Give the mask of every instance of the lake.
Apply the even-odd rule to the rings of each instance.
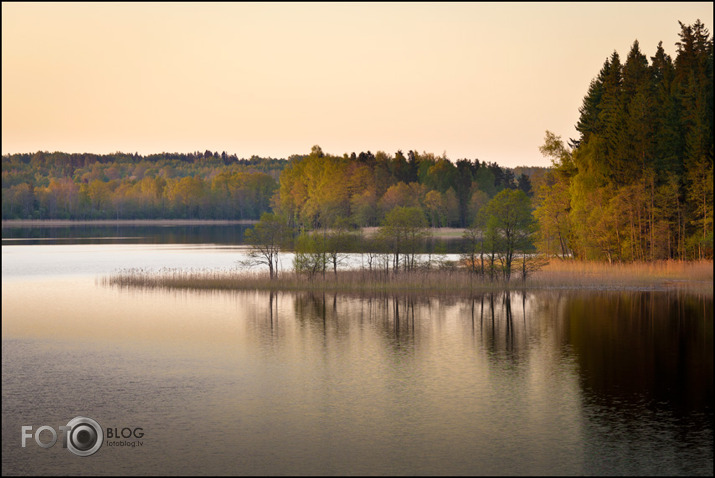
[[[246,251],[239,243],[176,229],[172,239],[137,230],[92,232],[78,238],[77,230],[58,239],[2,231],[2,475],[168,474],[185,475],[385,474],[405,475],[713,475],[713,295],[649,291],[546,291],[481,294],[472,298],[393,296],[360,296],[299,293],[170,291],[115,288],[101,285],[99,278],[122,268],[235,268]],[[95,419],[104,433],[97,453],[82,458],[62,446],[61,427],[77,416]],[[55,446],[42,448],[33,433],[45,425],[60,434]],[[50,443],[53,433],[48,428],[37,435],[41,443]],[[32,426],[22,448],[22,426]],[[214,231],[226,239],[236,231]]]

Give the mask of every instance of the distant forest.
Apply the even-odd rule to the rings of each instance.
[[[707,28],[698,20],[694,25],[681,25],[675,60],[665,53],[661,43],[649,62],[636,40],[624,61],[613,51],[587,89],[576,128],[580,136],[565,143],[548,130],[540,152],[552,160],[552,168],[507,168],[474,159],[451,160],[431,153],[370,151],[333,156],[314,145],[310,153],[282,159],[253,157],[247,160],[223,152],[167,153],[148,155],[117,153],[109,155],[53,153],[15,154],[2,156],[2,219],[147,219],[152,218],[259,219],[265,211],[283,215],[292,227],[303,230],[340,226],[380,226],[388,213],[399,207],[419,208],[430,227],[478,227],[479,211],[504,189],[521,190],[529,197],[536,227],[531,242],[548,255],[614,261],[712,258],[713,234],[713,43]]]
[[[173,218],[196,219],[257,219],[261,213],[270,210],[270,200],[278,185],[277,181],[288,160],[265,158],[238,159],[235,155],[208,151],[187,154],[167,153],[146,155],[118,153],[101,155],[38,152],[33,154],[15,154],[2,157],[2,219],[154,219]]]
[[[240,159],[233,155],[208,151],[185,154],[165,153],[146,156],[118,153],[105,155],[54,153],[16,154],[2,157],[2,219],[131,219],[168,218],[201,219],[257,219],[278,204],[307,227],[329,226],[334,217],[349,218],[353,226],[377,226],[386,213],[396,206],[417,205],[424,208],[434,226],[467,226],[470,217],[484,201],[505,188],[519,188],[531,193],[530,176],[543,176],[547,168],[503,168],[493,163],[459,160],[456,165],[444,157],[410,151],[406,156],[400,151],[393,155],[365,152],[337,157],[324,154],[318,145],[307,155],[294,155],[287,159],[260,158]]]

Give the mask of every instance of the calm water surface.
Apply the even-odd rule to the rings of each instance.
[[[219,292],[151,291],[100,286],[96,278],[122,267],[234,267],[242,248],[210,245],[132,244],[58,244],[50,245],[2,245],[2,474],[462,474],[481,475],[596,474],[713,475],[713,298],[664,292],[585,292],[495,293],[468,299]],[[44,450],[31,439],[21,448],[21,426],[64,425],[75,416],[93,417],[104,428],[143,428],[143,437],[108,441],[92,457],[78,457],[59,445]]]

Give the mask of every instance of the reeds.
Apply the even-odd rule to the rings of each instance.
[[[346,270],[311,276],[286,272],[271,280],[267,273],[238,270],[196,270],[166,269],[159,271],[136,269],[123,270],[101,279],[101,284],[121,287],[212,290],[261,290],[342,292],[383,294],[390,293],[445,295],[467,295],[480,291],[538,289],[591,289],[602,290],[625,289],[666,290],[674,288],[693,290],[712,294],[713,282],[712,262],[682,262],[668,261],[649,263],[611,265],[607,264],[569,261],[552,261],[549,265],[529,276],[525,281],[517,276],[510,281],[494,280],[469,273],[465,270],[421,270],[397,273],[371,270]]]
[[[712,292],[713,282],[713,261],[659,261],[635,263],[620,263],[612,264],[596,262],[591,262],[552,260],[549,264],[534,274],[534,281],[544,287],[564,285],[570,285],[583,287],[590,286],[608,286],[609,288],[626,287],[673,287],[678,286],[709,287]]]

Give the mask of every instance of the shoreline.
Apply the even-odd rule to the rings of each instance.
[[[59,219],[8,219],[0,221],[2,228],[45,227],[64,227],[86,225],[109,226],[178,226],[243,225],[256,225],[259,220],[230,220],[208,219],[97,219],[81,220]],[[465,228],[442,227],[440,228],[428,228],[432,235],[432,239],[451,240],[461,240]],[[375,236],[379,228],[374,226],[361,228],[363,236],[368,239]]]
[[[11,220],[1,220],[1,226],[10,228],[15,227],[60,227],[80,225],[98,225],[121,226],[184,226],[207,225],[249,225],[256,224],[258,220],[224,220],[202,219],[107,219],[85,220],[43,219],[11,219]]]
[[[425,228],[432,234],[432,238],[448,240],[449,239],[462,239],[465,228],[443,227],[433,228]],[[371,238],[377,234],[379,227],[373,226],[361,227],[364,237]]]
[[[277,292],[302,292],[356,294],[399,294],[433,296],[470,296],[475,294],[502,291],[571,291],[608,292],[627,291],[660,292],[679,291],[713,296],[712,261],[694,263],[672,264],[665,263],[659,267],[646,268],[642,265],[593,267],[576,264],[565,267],[561,264],[536,272],[523,281],[518,276],[507,282],[503,280],[491,280],[462,271],[429,270],[395,274],[391,272],[362,270],[342,270],[335,274],[331,271],[310,278],[303,274],[288,271],[271,280],[267,272],[235,271],[189,271],[178,269],[159,273],[146,270],[125,270],[100,278],[99,282],[103,285],[112,287],[175,290],[228,291],[242,291],[255,290]]]

